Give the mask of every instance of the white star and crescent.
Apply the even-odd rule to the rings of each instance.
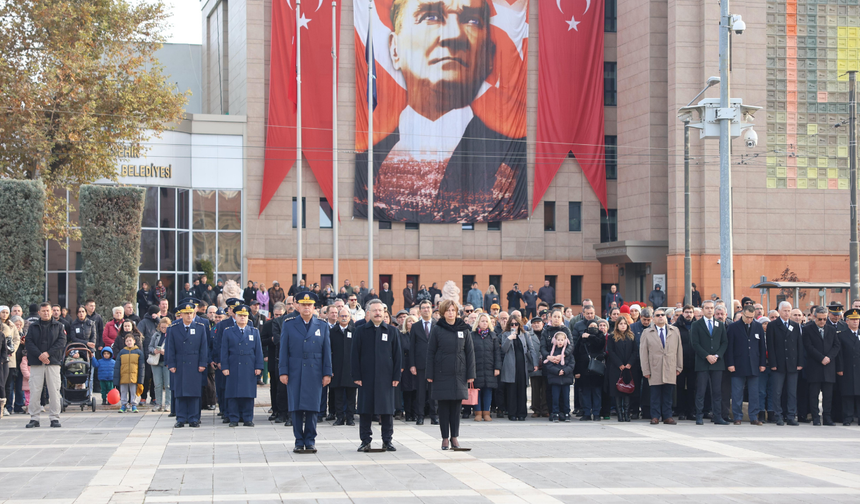
[[[573,31],[578,31],[578,25],[582,22],[576,20],[573,14],[569,20],[564,20],[568,25],[568,31],[575,30]],[[565,15],[561,6],[561,0],[556,0],[557,7],[561,14]],[[586,0],[586,6],[585,10],[583,14],[587,13],[590,7],[591,0]]]
[[[301,13],[301,16],[299,20],[300,26],[302,28],[309,29],[308,23],[313,19],[306,18],[304,13]],[[290,0],[285,0],[291,10],[293,10],[292,4]],[[319,4],[317,10],[321,7],[323,0],[319,0]]]

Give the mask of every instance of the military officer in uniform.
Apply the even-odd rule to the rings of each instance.
[[[177,306],[177,311],[182,319],[175,321],[167,330],[166,364],[174,379],[172,392],[175,398],[176,428],[182,428],[187,422],[192,427],[199,427],[203,374],[206,368],[208,357],[208,346],[204,324],[195,320],[195,303],[187,302]]]
[[[397,329],[384,323],[384,303],[376,298],[367,304],[367,313],[371,320],[357,329],[353,340],[351,370],[354,382],[359,386],[358,397],[358,407],[361,443],[358,452],[369,452],[372,438],[372,431],[371,427],[373,416],[379,415],[382,433],[383,451],[397,451],[392,444],[393,430],[393,417],[395,409],[395,390],[401,378],[402,354]]]
[[[836,360],[836,366],[841,395],[843,409],[843,425],[850,426],[856,415],[860,424],[860,330],[860,309],[850,309],[844,313],[846,327],[836,332],[840,343],[840,350]]]
[[[315,444],[317,417],[320,410],[320,400],[323,388],[329,384],[332,376],[331,349],[328,324],[314,316],[314,307],[318,300],[314,293],[305,291],[298,294],[295,298],[298,304],[300,316],[282,322],[280,333],[281,339],[279,361],[280,382],[288,387],[288,401],[295,439],[294,452],[316,452]]]
[[[235,325],[235,316],[233,310],[241,305],[243,301],[237,298],[229,298],[226,302],[226,306],[227,317],[216,325],[212,335],[212,352],[211,360],[216,369],[215,377],[216,381],[216,391],[219,408],[219,416],[222,416],[222,423],[229,423],[229,419],[226,413],[227,407],[225,392],[226,378],[221,371],[221,350],[223,334],[226,329]]]
[[[227,402],[227,415],[230,427],[238,426],[239,419],[243,418],[244,426],[254,427],[253,419],[254,401],[257,391],[257,377],[262,374],[264,359],[259,331],[249,323],[250,309],[245,305],[241,305],[233,309],[236,324],[224,330],[221,340],[221,356],[220,361],[222,373],[226,379],[225,384],[225,398]]]

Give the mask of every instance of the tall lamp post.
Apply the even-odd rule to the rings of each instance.
[[[690,211],[690,134],[689,130],[692,117],[691,112],[686,111],[678,116],[684,124],[684,220],[685,242],[684,273],[684,284],[685,288],[684,305],[692,305],[692,278],[691,255],[691,234]],[[720,77],[713,76],[708,79],[705,87],[688,103],[686,107],[690,107],[690,105],[710,88],[720,83]]]

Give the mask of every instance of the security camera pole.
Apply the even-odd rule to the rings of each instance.
[[[720,163],[720,258],[721,296],[728,306],[732,303],[733,295],[732,226],[731,169],[730,165],[731,153],[731,129],[733,116],[728,114],[720,114],[720,132],[719,141]],[[722,112],[730,108],[730,95],[729,66],[730,62],[729,45],[729,40],[732,21],[729,9],[729,0],[722,0],[720,3],[721,9],[719,41],[720,95],[720,106]]]
[[[849,252],[850,258],[849,262],[850,272],[850,294],[849,303],[860,297],[860,285],[860,271],[858,267],[858,244],[857,215],[857,189],[856,132],[855,128],[856,104],[855,88],[856,78],[856,71],[848,71],[849,83],[849,181],[850,207],[850,233]]]

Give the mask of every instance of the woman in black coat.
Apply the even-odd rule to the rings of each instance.
[[[473,328],[472,339],[474,348],[476,369],[475,388],[479,389],[478,398],[475,414],[475,421],[492,421],[491,414],[491,408],[493,392],[498,386],[498,378],[502,364],[502,359],[499,339],[490,327],[491,322],[488,313],[480,313]]]
[[[589,325],[576,344],[574,354],[576,359],[575,378],[581,386],[583,415],[579,421],[600,420],[599,414],[602,400],[601,395],[604,378],[603,374],[594,373],[588,370],[590,356],[599,359],[605,359],[605,353],[606,340],[604,335],[600,333],[597,321],[593,321]]]
[[[617,417],[619,421],[630,422],[629,401],[631,394],[626,394],[617,390],[616,385],[619,379],[623,375],[625,383],[629,383],[633,378],[633,371],[639,364],[639,353],[636,347],[633,333],[629,328],[626,318],[620,316],[616,322],[616,327],[608,341],[607,346],[608,361],[607,370],[610,396],[615,398]],[[638,389],[633,391],[638,394]]]
[[[431,388],[431,399],[438,401],[438,410],[442,440],[442,449],[447,450],[449,446],[449,434],[451,447],[459,448],[458,440],[461,404],[462,400],[468,398],[468,384],[475,382],[476,368],[474,350],[470,328],[458,316],[459,312],[456,302],[452,300],[445,300],[440,305],[440,312],[444,315],[431,330],[428,343],[426,367],[426,380],[433,384]]]

